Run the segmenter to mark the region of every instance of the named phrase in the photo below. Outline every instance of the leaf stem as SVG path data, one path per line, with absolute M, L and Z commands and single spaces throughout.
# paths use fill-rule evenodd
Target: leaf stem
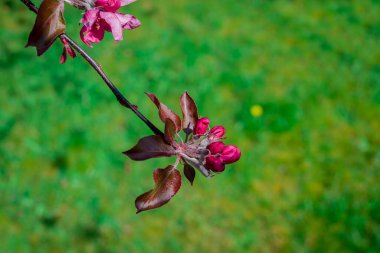
M 99 75 L 101 77 L 108 87 L 113 93 L 121 105 L 133 111 L 133 113 L 137 115 L 140 119 L 142 121 L 151 129 L 153 133 L 157 135 L 164 136 L 164 133 L 160 130 L 140 112 L 135 105 L 134 105 L 127 100 L 116 87 L 106 75 L 99 64 L 91 57 L 74 41 L 66 34 L 64 33 L 59 36 L 64 39 L 84 58 Z M 34 5 L 34 3 L 29 0 L 21 0 L 21 2 L 25 4 L 31 11 L 37 14 L 39 9 Z

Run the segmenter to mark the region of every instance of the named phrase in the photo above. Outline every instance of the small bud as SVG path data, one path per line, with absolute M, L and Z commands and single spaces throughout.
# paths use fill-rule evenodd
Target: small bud
M 209 126 L 210 122 L 208 118 L 202 118 L 198 120 L 195 127 L 194 132 L 195 134 L 199 134 L 201 135 L 205 134 Z
M 221 158 L 225 164 L 228 164 L 233 163 L 240 159 L 241 154 L 240 150 L 236 147 L 232 145 L 229 145 L 224 147 L 221 153 Z
M 222 126 L 216 126 L 212 128 L 211 127 L 211 131 L 210 129 L 208 136 L 209 134 L 209 139 L 212 140 L 217 140 L 223 138 L 223 137 L 225 133 L 226 132 L 224 127 Z
M 223 142 L 215 142 L 211 144 L 206 148 L 209 150 L 211 155 L 214 155 L 219 154 L 223 151 L 224 147 L 225 147 Z
M 215 172 L 223 172 L 225 170 L 225 166 L 220 158 L 221 157 L 213 157 L 211 156 L 206 158 L 206 168 L 207 168 Z

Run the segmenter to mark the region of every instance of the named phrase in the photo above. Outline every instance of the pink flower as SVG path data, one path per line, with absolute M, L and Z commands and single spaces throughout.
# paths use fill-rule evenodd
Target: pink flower
M 216 172 L 223 172 L 225 169 L 225 164 L 228 164 L 233 163 L 240 159 L 241 154 L 240 150 L 236 147 L 232 145 L 225 146 L 223 142 L 214 142 L 207 147 L 210 152 L 210 155 L 206 157 L 206 168 Z
M 210 122 L 208 118 L 202 118 L 198 120 L 195 126 L 194 133 L 198 135 L 202 135 L 205 134 L 209 126 Z
M 81 38 L 83 42 L 92 47 L 91 43 L 97 43 L 101 41 L 104 37 L 105 31 L 112 32 L 113 36 L 116 41 L 119 41 L 123 39 L 123 35 L 122 33 L 123 29 L 130 30 L 136 28 L 141 24 L 139 20 L 135 17 L 129 14 L 123 14 L 116 11 L 122 6 L 126 5 L 135 1 L 136 0 L 97 0 L 95 3 L 95 7 L 86 11 L 81 21 L 84 24 L 80 32 Z

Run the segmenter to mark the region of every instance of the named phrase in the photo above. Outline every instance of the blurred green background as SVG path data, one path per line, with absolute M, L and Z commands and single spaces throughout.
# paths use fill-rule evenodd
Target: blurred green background
M 222 174 L 206 180 L 198 172 L 193 188 L 185 180 L 180 191 L 165 207 L 135 215 L 134 199 L 152 186 L 152 170 L 173 163 L 173 159 L 157 159 L 144 162 L 133 162 L 121 154 L 149 131 L 132 113 L 118 105 L 112 94 L 89 66 L 79 57 L 60 66 L 61 43 L 57 43 L 42 57 L 37 58 L 34 49 L 24 47 L 35 17 L 17 0 L 1 0 L 0 8 L 0 252 L 323 252 L 380 252 L 380 0 L 338 1 L 285 1 L 253 0 L 231 1 L 170 0 L 162 1 L 142 0 L 123 8 L 122 12 L 134 14 L 142 21 L 142 27 L 124 33 L 124 41 L 116 44 L 108 33 L 104 42 L 85 49 L 100 62 L 106 72 L 124 94 L 161 128 L 155 107 L 142 92 L 153 92 L 175 111 L 179 112 L 179 96 L 187 89 L 198 104 L 201 115 L 209 117 L 213 125 L 224 125 L 227 129 L 227 143 L 239 146 L 243 154 L 239 162 L 231 166 Z M 68 25 L 68 33 L 79 42 L 80 12 L 67 5 L 65 15 Z

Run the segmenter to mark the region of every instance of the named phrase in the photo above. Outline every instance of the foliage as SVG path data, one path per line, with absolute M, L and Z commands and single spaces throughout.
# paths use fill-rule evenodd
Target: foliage
M 222 174 L 209 180 L 198 176 L 194 188 L 184 183 L 175 203 L 135 216 L 133 199 L 149 185 L 152 168 L 162 168 L 162 159 L 138 163 L 128 160 L 119 151 L 136 143 L 139 137 L 150 133 L 143 124 L 136 124 L 132 114 L 119 106 L 90 68 L 78 57 L 62 67 L 57 58 L 63 47 L 57 43 L 39 59 L 33 50 L 24 48 L 35 17 L 17 1 L 6 0 L 0 3 L 0 77 L 2 88 L 0 92 L 0 252 L 253 252 L 378 252 L 380 248 L 380 171 L 380 122 L 380 52 L 379 1 L 370 0 L 317 2 L 313 1 L 180 1 L 168 0 L 163 2 L 139 1 L 128 7 L 142 22 L 141 27 L 125 34 L 123 43 L 115 44 L 108 33 L 103 44 L 95 45 L 108 50 L 89 50 L 121 89 L 150 118 L 159 124 L 156 114 L 143 93 L 146 89 L 161 97 L 172 98 L 164 102 L 171 108 L 176 108 L 179 95 L 186 89 L 197 99 L 199 112 L 228 127 L 230 141 L 237 144 L 246 155 Z M 64 18 L 79 21 L 81 15 L 67 7 Z M 66 25 L 70 35 L 78 34 L 80 27 L 72 23 Z M 252 106 L 261 106 L 263 112 L 251 114 Z M 141 189 L 134 187 L 137 180 Z

